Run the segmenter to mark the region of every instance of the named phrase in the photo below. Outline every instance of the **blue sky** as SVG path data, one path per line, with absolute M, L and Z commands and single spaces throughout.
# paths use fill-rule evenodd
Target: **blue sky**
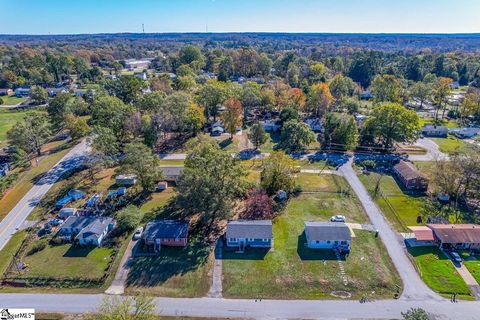
M 56 0 L 0 0 L 0 34 L 59 34 L 141 32 L 143 22 L 146 32 L 205 32 L 207 23 L 209 32 L 333 32 L 364 33 L 461 33 L 480 32 L 480 0 L 238 0 Z

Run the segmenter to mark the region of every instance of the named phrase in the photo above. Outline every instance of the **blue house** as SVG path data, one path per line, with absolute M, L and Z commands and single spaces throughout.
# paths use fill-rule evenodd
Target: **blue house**
M 272 229 L 272 224 L 271 220 L 237 220 L 227 222 L 226 239 L 227 247 L 237 248 L 241 251 L 248 247 L 257 248 L 268 248 L 272 247 L 273 236 Z

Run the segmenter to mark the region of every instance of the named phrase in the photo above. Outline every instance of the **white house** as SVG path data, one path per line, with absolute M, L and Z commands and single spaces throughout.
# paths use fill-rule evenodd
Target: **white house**
M 344 252 L 350 252 L 351 233 L 349 228 L 344 222 L 315 222 L 307 221 L 305 224 L 305 232 L 307 243 L 307 247 L 313 249 L 327 249 L 338 250 Z
M 259 248 L 270 248 L 272 245 L 273 236 L 272 229 L 272 224 L 271 220 L 236 220 L 227 222 L 226 237 L 226 241 L 227 247 L 237 248 L 242 252 L 246 247 Z
M 81 245 L 85 245 L 100 246 L 107 235 L 114 228 L 115 224 L 115 220 L 110 217 L 97 217 L 89 224 L 79 232 L 75 238 L 79 243 Z
M 137 180 L 137 176 L 134 174 L 120 174 L 115 177 L 116 183 L 119 186 L 132 186 L 136 184 Z

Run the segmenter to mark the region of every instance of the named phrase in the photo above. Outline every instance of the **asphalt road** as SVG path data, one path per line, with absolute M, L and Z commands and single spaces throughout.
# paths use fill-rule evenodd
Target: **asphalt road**
M 89 149 L 85 140 L 84 140 L 73 148 L 27 192 L 27 193 L 8 214 L 0 223 L 0 250 L 2 249 L 12 236 L 27 218 L 35 207 L 53 185 L 63 174 L 79 165 L 86 158 L 88 150 Z
M 348 163 L 341 167 L 340 171 L 344 176 L 356 194 L 375 228 L 379 231 L 379 235 L 383 242 L 404 284 L 404 289 L 401 298 L 407 300 L 429 300 L 438 301 L 445 300 L 428 288 L 421 279 L 414 267 L 407 254 L 402 238 L 392 229 L 387 221 L 370 196 L 364 185 L 362 184 L 352 166 L 352 158 Z
M 234 299 L 200 298 L 156 298 L 154 302 L 158 313 L 162 315 L 188 317 L 186 316 L 228 318 L 284 319 L 401 319 L 401 313 L 413 308 L 420 307 L 435 315 L 437 320 L 450 319 L 479 320 L 480 302 L 467 302 L 451 303 L 447 301 L 425 301 L 385 300 L 363 303 L 355 301 L 341 301 L 325 300 L 321 301 L 309 300 L 264 300 L 256 302 L 252 299 L 246 300 Z M 100 305 L 104 295 L 52 294 L 0 294 L 0 307 L 17 308 L 34 308 L 38 311 L 78 313 L 93 312 Z

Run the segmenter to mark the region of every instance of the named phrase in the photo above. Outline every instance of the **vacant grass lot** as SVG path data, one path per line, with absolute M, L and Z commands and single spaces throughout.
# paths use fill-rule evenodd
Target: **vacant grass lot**
M 466 143 L 463 141 L 454 137 L 449 135 L 447 138 L 429 138 L 433 141 L 439 146 L 439 150 L 444 153 L 448 154 L 452 154 L 456 152 L 460 152 L 466 148 Z
M 6 105 L 16 105 L 24 102 L 28 99 L 25 97 L 18 97 L 14 95 L 12 96 L 4 96 L 0 97 L 3 101 L 3 104 Z
M 375 173 L 371 173 L 367 175 L 364 174 L 359 177 L 362 182 L 373 197 L 380 209 L 397 231 L 402 232 L 408 231 L 407 226 L 413 226 L 417 225 L 417 217 L 421 212 L 421 207 L 424 197 L 415 196 L 406 194 L 401 190 L 396 181 L 392 176 L 384 175 L 380 180 L 380 192 L 378 192 L 377 197 L 373 196 L 376 184 L 381 175 Z
M 355 230 L 355 237 L 352 242 L 352 251 L 344 263 L 348 286 L 343 283 L 344 279 L 339 270 L 339 263 L 331 251 L 312 250 L 305 248 L 304 221 L 309 220 L 325 221 L 334 214 L 344 214 L 350 222 L 368 222 L 368 218 L 356 199 L 328 192 L 303 193 L 298 197 L 290 200 L 282 214 L 275 219 L 273 227 L 274 241 L 274 249 L 268 253 L 261 250 L 248 250 L 243 254 L 225 251 L 223 264 L 224 272 L 223 292 L 225 297 L 234 298 L 254 298 L 305 299 L 332 298 L 332 291 L 348 291 L 354 299 L 364 296 L 375 298 L 393 297 L 397 287 L 401 282 L 380 240 L 370 232 Z M 322 185 L 324 190 L 339 190 L 333 180 L 343 178 L 313 175 L 307 179 L 317 179 L 318 185 Z M 311 181 L 303 184 L 311 185 Z
M 0 252 L 0 279 L 6 271 L 12 259 L 12 254 L 18 251 L 26 235 L 26 231 L 19 231 L 14 234 L 9 241 Z
M 190 238 L 187 247 L 183 248 L 167 247 L 163 247 L 159 256 L 136 257 L 127 278 L 127 283 L 126 294 L 133 294 L 145 291 L 150 295 L 176 297 L 201 297 L 206 295 L 210 287 L 211 281 L 210 271 L 214 260 L 213 253 L 210 247 L 206 245 L 202 238 L 194 239 Z
M 73 278 L 78 278 L 92 280 L 99 280 L 105 273 L 109 264 L 112 260 L 113 249 L 102 247 L 98 248 L 86 247 L 76 247 L 69 244 L 65 244 L 57 246 L 48 246 L 41 251 L 24 257 L 24 261 L 28 266 L 28 271 L 22 276 L 27 277 L 43 277 L 56 279 Z M 27 249 L 27 253 L 33 244 L 33 243 Z
M 32 187 L 36 179 L 49 170 L 69 152 L 70 148 L 66 148 L 41 158 L 38 167 L 34 167 L 22 173 L 14 185 L 0 201 L 0 221 L 13 209 L 18 202 Z
M 7 140 L 6 135 L 9 130 L 17 123 L 17 121 L 21 120 L 26 114 L 34 112 L 39 112 L 37 111 L 28 111 L 6 110 L 8 109 L 0 110 L 0 147 L 6 146 Z
M 472 300 L 472 296 L 470 290 L 462 278 L 457 272 L 453 264 L 437 247 L 417 247 L 408 249 L 415 262 L 420 275 L 426 284 L 433 290 L 445 296 L 450 296 L 454 293 L 458 294 L 460 298 Z

